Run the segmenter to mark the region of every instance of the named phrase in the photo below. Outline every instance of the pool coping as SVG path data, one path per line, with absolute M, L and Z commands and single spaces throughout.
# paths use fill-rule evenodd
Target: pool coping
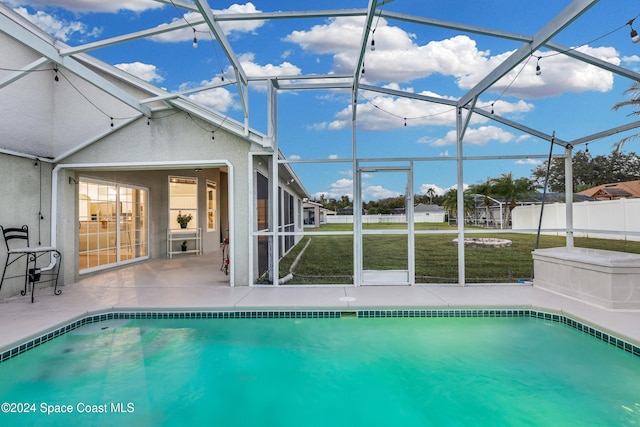
M 339 318 L 346 317 L 369 318 L 414 318 L 418 317 L 429 318 L 452 317 L 458 318 L 477 317 L 495 317 L 504 318 L 523 317 L 534 318 L 564 324 L 578 331 L 589 335 L 635 356 L 640 357 L 640 344 L 622 335 L 585 320 L 576 315 L 541 307 L 515 307 L 509 308 L 502 307 L 416 308 L 388 308 L 374 307 L 366 308 L 360 307 L 351 309 L 342 307 L 328 308 L 271 308 L 267 309 L 191 308 L 110 308 L 83 313 L 0 348 L 0 364 L 42 344 L 87 324 L 116 319 L 264 319 L 287 318 Z

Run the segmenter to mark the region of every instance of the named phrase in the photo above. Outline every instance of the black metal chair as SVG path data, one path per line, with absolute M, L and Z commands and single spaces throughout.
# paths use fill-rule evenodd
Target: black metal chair
M 23 274 L 5 277 L 9 266 L 25 257 L 26 260 L 24 274 L 25 283 L 21 295 L 26 296 L 28 285 L 31 285 L 31 302 L 34 303 L 34 292 L 36 282 L 46 282 L 50 281 L 54 282 L 54 295 L 60 295 L 62 291 L 57 288 L 61 259 L 61 254 L 55 247 L 45 246 L 29 247 L 29 233 L 27 224 L 19 228 L 5 228 L 0 226 L 4 239 L 7 252 L 7 256 L 0 283 L 0 291 L 5 279 L 20 278 Z M 38 267 L 38 261 L 41 256 L 50 254 L 50 263 L 45 267 Z

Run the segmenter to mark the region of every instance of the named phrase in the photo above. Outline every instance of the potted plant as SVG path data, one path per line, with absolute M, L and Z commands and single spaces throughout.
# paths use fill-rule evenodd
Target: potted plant
M 177 217 L 177 222 L 181 225 L 179 226 L 183 229 L 187 228 L 188 223 L 192 220 L 192 216 L 193 215 L 189 214 L 182 215 L 180 210 L 179 213 Z
M 182 242 L 181 246 L 181 250 L 184 252 L 188 251 L 187 250 L 187 242 L 186 240 Z

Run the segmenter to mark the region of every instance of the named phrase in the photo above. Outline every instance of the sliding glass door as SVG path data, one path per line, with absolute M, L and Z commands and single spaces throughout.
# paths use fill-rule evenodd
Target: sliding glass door
M 78 252 L 80 273 L 93 271 L 148 258 L 148 189 L 141 188 L 85 179 L 81 179 L 79 185 L 79 247 Z

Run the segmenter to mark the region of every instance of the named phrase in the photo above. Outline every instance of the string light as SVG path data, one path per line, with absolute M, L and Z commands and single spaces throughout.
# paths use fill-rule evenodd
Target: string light
M 539 62 L 542 57 L 540 55 L 537 60 L 536 71 L 536 75 L 539 76 L 542 74 L 541 69 L 539 63 Z
M 58 69 L 56 66 L 54 69 L 55 74 L 54 77 L 54 81 L 57 82 L 59 81 L 58 73 Z
M 193 35 L 194 33 L 193 42 L 193 48 L 198 48 L 198 41 L 196 35 L 196 30 L 197 29 L 193 28 Z
M 375 46 L 375 41 L 372 37 L 371 44 L 371 51 L 375 51 L 376 47 Z
M 112 117 L 110 117 L 111 122 L 110 125 L 113 129 L 114 126 L 114 118 Z
M 407 127 L 407 120 L 414 120 L 427 119 L 433 117 L 453 111 L 455 108 L 446 110 L 439 112 L 433 114 L 415 117 L 406 117 L 400 116 L 384 109 L 373 103 L 371 99 L 369 99 L 362 95 L 367 103 L 386 114 L 403 120 L 403 125 Z M 357 102 L 354 98 L 354 103 Z
M 587 142 L 586 147 L 585 154 L 588 155 L 589 155 L 588 143 Z
M 630 36 L 633 43 L 638 43 L 640 40 L 640 36 L 639 36 L 637 31 L 632 27 L 634 21 L 635 21 L 635 17 L 634 19 L 632 19 L 626 24 L 629 25 L 631 30 L 630 32 Z

